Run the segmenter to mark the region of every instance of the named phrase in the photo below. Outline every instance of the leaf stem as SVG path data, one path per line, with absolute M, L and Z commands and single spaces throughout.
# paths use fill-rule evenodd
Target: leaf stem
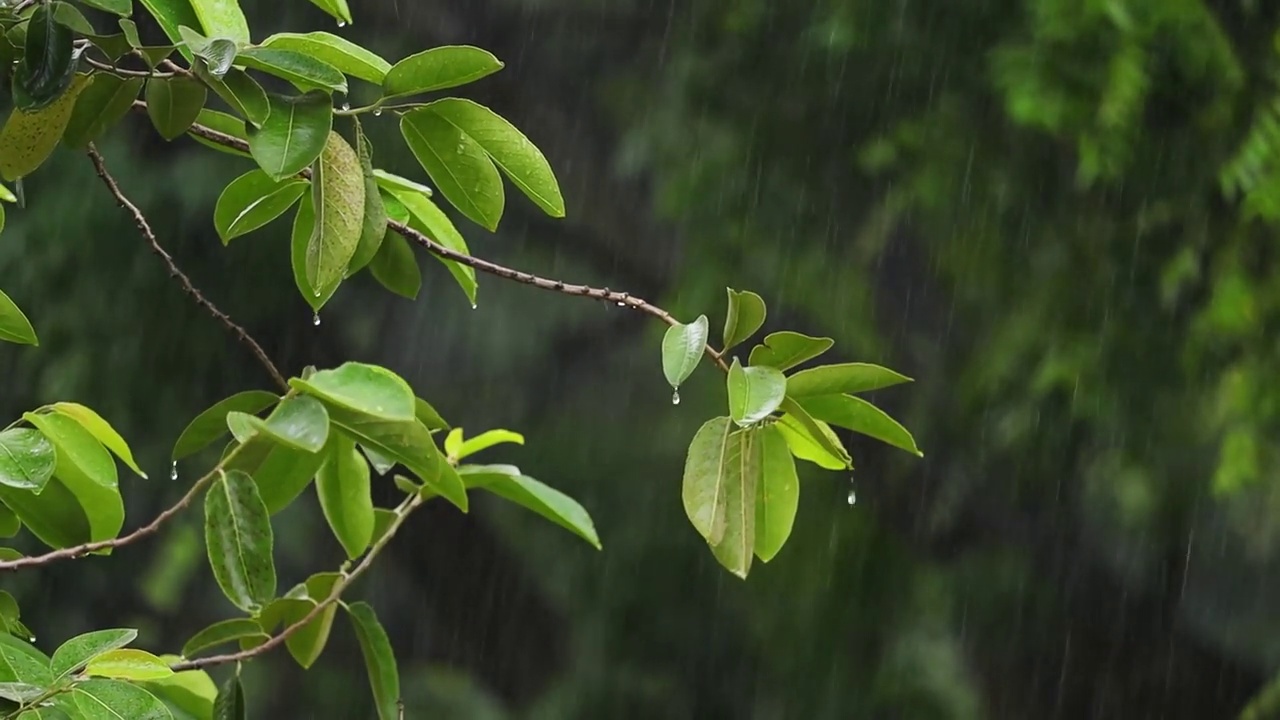
M 98 174 L 119 205 L 129 211 L 137 227 L 154 252 L 167 266 L 170 276 L 176 279 L 186 293 L 199 305 L 204 308 L 230 332 L 246 345 L 278 386 L 288 393 L 290 387 L 282 374 L 256 340 L 245 330 L 204 296 L 185 273 L 179 268 L 173 258 L 161 245 L 141 210 L 124 195 L 115 179 L 106 168 L 104 159 L 92 143 L 88 146 L 88 154 Z

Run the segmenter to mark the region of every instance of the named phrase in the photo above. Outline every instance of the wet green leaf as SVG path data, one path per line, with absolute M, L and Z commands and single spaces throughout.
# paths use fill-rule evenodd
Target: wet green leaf
M 149 692 L 136 685 L 118 680 L 104 679 L 89 679 L 76 684 L 70 695 L 86 720 L 172 720 L 172 714 L 162 702 Z
M 420 192 L 395 189 L 387 191 L 403 205 L 410 216 L 408 222 L 410 226 L 449 249 L 465 255 L 470 253 L 466 241 L 448 217 L 427 195 Z M 474 308 L 476 302 L 477 284 L 475 271 L 472 267 L 434 255 L 453 276 Z
M 304 91 L 313 90 L 333 91 L 347 93 L 347 81 L 341 71 L 318 57 L 300 52 L 272 47 L 250 47 L 239 52 L 236 62 L 250 68 L 265 72 L 288 81 Z
M 445 197 L 468 218 L 491 231 L 496 230 L 504 208 L 504 191 L 498 170 L 478 142 L 447 119 L 434 111 L 426 108 L 420 108 L 403 114 L 400 123 L 401 133 L 413 154 Z
M 232 471 L 222 475 L 209 489 L 205 504 L 205 531 L 208 554 L 215 578 L 228 599 L 242 610 L 253 612 L 271 600 L 275 596 L 276 574 L 272 555 L 273 535 L 268 510 L 259 494 L 257 483 L 243 472 Z
M 266 639 L 268 635 L 256 620 L 249 618 L 233 618 L 212 624 L 191 637 L 184 645 L 181 653 L 183 657 L 192 658 L 204 651 L 221 645 L 237 641 L 243 638 L 257 638 Z
M 291 33 L 279 33 L 269 37 L 260 44 L 266 47 L 292 51 L 313 57 L 330 65 L 347 75 L 380 85 L 391 68 L 390 63 L 363 47 L 335 35 L 324 32 L 310 32 L 305 34 Z
M 735 357 L 731 365 L 727 378 L 728 398 L 730 415 L 738 425 L 745 426 L 760 422 L 778 409 L 786 395 L 786 377 L 776 368 L 765 366 L 743 367 Z
M 245 17 L 239 5 L 239 0 L 189 0 L 201 27 L 208 36 L 215 37 L 228 38 L 238 43 L 248 43 L 250 39 L 250 31 Z
M 662 342 L 662 362 L 664 375 L 673 389 L 678 389 L 697 367 L 705 351 L 706 341 L 709 331 L 709 322 L 705 315 L 701 315 L 693 323 L 672 325 L 667 331 Z
M 802 363 L 819 356 L 829 350 L 835 344 L 831 338 L 813 337 L 790 331 L 782 331 L 767 335 L 763 343 L 753 348 L 749 358 L 749 364 L 753 366 L 771 366 L 783 371 L 788 370 Z
M 105 652 L 90 660 L 85 669 L 85 675 L 135 681 L 162 679 L 173 675 L 173 672 L 167 663 L 151 653 L 135 648 L 122 648 Z
M 55 650 L 50 665 L 53 675 L 59 678 L 78 670 L 95 658 L 106 652 L 127 646 L 136 639 L 138 632 L 134 629 L 121 628 L 95 631 L 76 636 L 68 640 Z
M 505 66 L 494 55 L 480 48 L 469 46 L 441 46 L 412 55 L 398 62 L 387 72 L 383 85 L 384 94 L 389 98 L 435 91 L 456 87 L 470 83 L 501 70 Z
M 39 493 L 52 476 L 55 466 L 56 456 L 54 447 L 40 431 L 29 428 L 11 428 L 0 433 L 0 484 L 13 488 L 33 491 Z
M 319 91 L 312 91 L 300 96 L 269 95 L 270 112 L 260 128 L 248 127 L 246 132 L 252 156 L 271 177 L 278 180 L 298 174 L 313 163 L 325 148 L 331 130 L 333 109 L 329 95 Z
M 416 299 L 422 284 L 421 270 L 411 247 L 403 237 L 389 230 L 369 266 L 369 270 L 376 280 L 389 291 L 410 299 Z
M 243 689 L 238 675 L 232 675 L 220 689 L 214 703 L 213 714 L 213 720 L 245 720 L 246 716 L 245 702 Z
M 374 529 L 374 508 L 372 502 L 369 465 L 357 449 L 353 440 L 343 434 L 336 434 L 327 451 L 328 457 L 316 477 L 316 488 L 323 514 L 334 534 L 350 558 L 357 558 L 369 547 Z
M 866 392 L 912 381 L 911 379 L 896 372 L 880 366 L 864 363 L 848 363 L 842 364 L 819 366 L 798 372 L 787 379 L 787 394 L 794 398 L 803 398 L 811 396 Z
M 722 353 L 748 339 L 758 331 L 765 321 L 767 313 L 764 301 L 758 294 L 748 291 L 739 291 L 729 288 L 727 292 L 728 298 L 728 307 L 723 336 L 723 344 Z
M 872 437 L 916 455 L 923 457 L 912 436 L 902 425 L 874 405 L 860 398 L 849 395 L 818 395 L 796 401 L 816 419 Z
M 225 189 L 217 201 L 214 213 L 214 226 L 225 245 L 235 238 L 261 228 L 283 214 L 298 201 L 309 185 L 305 180 L 293 178 L 277 181 L 259 169 L 254 169 L 232 181 Z
M 337 133 L 331 132 L 327 143 L 317 162 L 313 167 L 312 194 L 313 207 L 316 219 L 306 252 L 306 274 L 308 283 L 313 289 L 341 281 L 359 244 L 363 230 L 365 195 L 365 183 L 360 161 L 352 147 Z
M 57 21 L 58 3 L 39 3 L 28 21 L 22 56 L 14 72 L 12 85 L 14 105 L 18 110 L 30 113 L 47 107 L 59 100 L 72 84 L 75 67 L 73 47 L 74 33 L 70 27 Z
M 403 379 L 385 368 L 362 363 L 348 362 L 335 369 L 317 372 L 306 380 L 295 378 L 290 380 L 290 385 L 326 401 L 362 414 L 393 421 L 414 421 L 416 409 L 414 392 Z
M 4 293 L 0 291 L 0 340 L 19 344 L 38 345 L 38 339 L 33 327 L 25 315 L 11 299 Z
M 54 411 L 70 417 L 78 423 L 104 446 L 123 461 L 134 473 L 145 479 L 147 475 L 138 466 L 127 443 L 111 425 L 95 411 L 83 405 L 69 402 L 59 402 L 50 406 Z
M 789 538 L 797 511 L 799 498 L 799 483 L 794 461 L 783 433 L 776 424 L 761 429 L 760 436 L 762 469 L 755 502 L 755 529 L 754 551 L 757 557 L 766 563 L 773 559 Z
M 458 469 L 464 483 L 469 483 L 468 471 L 484 475 L 483 482 L 476 482 L 476 487 L 495 494 L 519 505 L 541 516 L 581 537 L 597 549 L 602 549 L 594 524 L 586 510 L 575 500 L 562 492 L 524 475 L 486 472 L 486 466 L 464 466 Z
M 174 447 L 172 458 L 175 462 L 203 449 L 226 433 L 226 415 L 233 411 L 254 414 L 260 412 L 278 401 L 279 397 L 269 391 L 243 391 L 220 401 L 197 416 L 184 430 Z
M 11 182 L 31 174 L 45 162 L 59 143 L 69 122 L 79 94 L 88 84 L 87 75 L 75 75 L 67 89 L 49 104 L 34 110 L 13 109 L 0 132 L 0 178 Z

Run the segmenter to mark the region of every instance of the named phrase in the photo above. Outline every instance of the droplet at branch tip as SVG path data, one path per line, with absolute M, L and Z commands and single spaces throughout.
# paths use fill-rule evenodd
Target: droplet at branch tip
M 178 478 L 178 473 L 177 464 L 175 460 L 171 466 L 170 479 L 176 481 Z
M 678 390 L 674 390 L 672 397 L 672 405 L 680 405 L 681 399 Z
M 313 314 L 313 326 L 321 326 L 321 319 L 318 313 Z

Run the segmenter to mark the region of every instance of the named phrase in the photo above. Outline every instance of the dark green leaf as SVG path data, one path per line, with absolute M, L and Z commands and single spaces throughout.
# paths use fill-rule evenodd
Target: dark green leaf
M 849 395 L 821 395 L 802 398 L 797 402 L 816 419 L 872 437 L 916 455 L 923 457 L 910 433 L 895 420 L 878 408 L 865 400 Z
M 227 469 L 238 469 L 250 474 L 258 485 L 261 498 L 270 513 L 275 514 L 291 503 L 307 486 L 317 473 L 325 457 L 323 453 L 311 453 L 282 445 L 266 437 L 256 436 L 246 443 L 229 465 Z
M 128 17 L 133 12 L 132 0 L 79 0 L 89 6 L 124 17 Z
M 440 46 L 408 57 L 396 63 L 387 73 L 383 83 L 384 95 L 391 97 L 422 93 L 451 88 L 470 83 L 501 70 L 505 65 L 488 51 L 473 46 Z
M 197 452 L 203 449 L 226 433 L 226 414 L 234 411 L 255 414 L 279 401 L 279 397 L 267 391 L 244 391 L 231 396 L 220 401 L 198 415 L 184 430 L 174 447 L 172 458 L 174 462 Z
M 238 48 L 235 42 L 226 38 L 207 38 L 184 26 L 178 29 L 194 54 L 203 63 L 195 63 L 192 69 L 202 70 L 214 79 L 222 78 L 231 68 L 237 56 Z
M 88 407 L 76 403 L 60 402 L 51 406 L 54 411 L 72 418 L 78 423 L 104 446 L 123 461 L 134 473 L 145 479 L 147 475 L 138 466 L 127 443 L 104 418 Z
M 50 479 L 54 470 L 56 459 L 54 447 L 44 435 L 37 430 L 29 428 L 11 428 L 0 433 L 0 485 L 27 490 L 39 493 Z
M 743 367 L 735 357 L 728 373 L 727 384 L 730 415 L 739 426 L 746 426 L 759 422 L 778 409 L 786 395 L 786 377 L 776 368 L 765 366 Z
M 61 481 L 55 477 L 47 483 L 38 496 L 28 490 L 20 490 L 0 484 L 0 500 L 18 515 L 24 525 L 40 540 L 47 545 L 56 549 L 74 546 L 93 539 L 88 517 L 78 497 Z
M 450 250 L 466 255 L 470 253 L 465 240 L 442 210 L 423 193 L 396 189 L 389 191 L 404 207 L 410 215 L 408 224 Z M 471 303 L 475 307 L 477 287 L 475 271 L 472 267 L 450 260 L 433 255 L 445 265 Z
M 10 538 L 16 535 L 21 529 L 21 521 L 13 511 L 3 504 L 0 504 L 0 537 Z M 0 610 L 0 620 L 3 620 L 3 612 Z M 4 622 L 0 622 L 0 629 L 4 627 Z M 52 472 L 52 465 L 50 465 L 50 472 Z
M 315 227 L 315 213 L 310 193 L 303 195 L 294 219 L 291 234 L 291 265 L 296 285 L 304 299 L 317 313 L 331 298 L 341 283 L 341 278 L 336 279 L 330 284 L 318 290 L 312 288 L 306 276 L 306 267 L 307 251 Z
M 724 344 L 722 349 L 723 353 L 754 335 L 764 323 L 767 314 L 765 302 L 758 294 L 748 291 L 736 291 L 729 287 L 727 291 L 728 299 L 728 307 L 723 337 Z
M 785 371 L 802 363 L 819 356 L 829 350 L 834 344 L 833 339 L 824 337 L 818 338 L 791 331 L 782 331 L 767 335 L 762 345 L 757 345 L 752 351 L 749 358 L 749 364 L 755 366 L 769 366 Z
M 71 638 L 60 646 L 53 654 L 50 665 L 53 675 L 59 678 L 82 668 L 92 659 L 108 651 L 124 647 L 133 642 L 137 636 L 137 630 L 123 628 L 94 631 Z
M 11 182 L 31 174 L 45 162 L 61 140 L 74 109 L 79 93 L 87 86 L 88 75 L 74 75 L 67 90 L 53 101 L 37 110 L 25 111 L 20 108 L 14 109 L 0 131 L 0 178 Z
M 313 208 L 316 218 L 306 251 L 306 274 L 308 283 L 312 288 L 323 287 L 341 281 L 361 239 L 363 227 L 365 196 L 364 177 L 358 155 L 345 140 L 335 132 L 331 132 L 327 144 L 313 168 L 312 187 Z
M 375 508 L 375 520 L 373 537 L 371 544 L 376 544 L 383 539 L 386 534 L 391 528 L 393 523 L 397 517 L 395 512 L 389 509 L 383 508 Z
M 245 72 L 233 68 L 221 76 L 214 76 L 198 62 L 194 67 L 195 74 L 211 88 L 230 107 L 256 127 L 260 127 L 266 120 L 270 111 L 270 105 L 267 94 L 259 84 Z M 240 125 L 241 132 L 244 126 Z
M 794 461 L 785 438 L 776 425 L 763 427 L 759 437 L 762 455 L 762 469 L 755 502 L 755 532 L 754 551 L 757 557 L 766 563 L 773 559 L 789 538 L 798 506 L 799 484 Z
M 326 32 L 311 32 L 306 34 L 282 33 L 270 36 L 260 44 L 265 47 L 292 51 L 313 57 L 330 65 L 345 74 L 376 84 L 381 85 L 391 67 L 388 62 L 370 51 L 345 39 Z
M 245 720 L 246 716 L 244 693 L 238 675 L 232 675 L 220 689 L 214 704 L 213 720 Z
M 787 379 L 787 394 L 794 398 L 802 398 L 811 396 L 866 392 L 912 381 L 911 379 L 896 372 L 880 366 L 863 363 L 848 363 L 842 364 L 819 366 L 798 372 Z
M 369 271 L 379 283 L 392 292 L 410 299 L 416 299 L 421 287 L 422 281 L 421 271 L 411 247 L 405 239 L 392 231 L 388 231 L 369 267 Z
M 697 367 L 704 353 L 709 332 L 709 322 L 705 315 L 701 315 L 693 323 L 672 325 L 665 334 L 662 344 L 662 362 L 664 375 L 673 389 L 677 389 L 692 373 Z
M 84 36 L 109 60 L 114 63 L 121 57 L 131 52 L 132 48 L 127 38 L 122 34 L 101 35 L 90 33 Z
M 209 649 L 247 637 L 260 637 L 264 639 L 268 636 L 261 626 L 256 620 L 248 618 L 234 618 L 215 623 L 200 631 L 186 642 L 182 649 L 182 656 L 188 658 L 194 657 L 203 651 Z
M 419 397 L 415 399 L 415 413 L 418 420 L 430 430 L 435 430 L 448 429 L 449 425 L 437 411 L 426 401 Z
M 26 316 L 6 294 L 0 291 L 0 340 L 21 344 L 38 345 L 38 340 L 34 330 Z
M 365 662 L 379 720 L 397 720 L 399 716 L 400 685 L 396 660 L 389 638 L 379 622 L 373 609 L 367 602 L 356 602 L 346 608 L 357 636 Z
M 200 20 L 197 16 L 189 0 L 141 0 L 142 4 L 155 19 L 170 40 L 176 44 L 183 41 L 179 28 L 181 26 L 196 28 L 202 27 Z M 188 61 L 193 60 L 193 54 L 184 45 L 178 49 Z
M 784 413 L 778 425 L 783 433 L 793 454 L 798 458 L 807 460 L 827 469 L 837 470 L 852 468 L 852 462 L 849 454 L 839 439 L 826 423 L 814 419 L 798 402 L 788 396 L 779 407 Z
M 248 43 L 250 39 L 250 31 L 245 17 L 239 6 L 239 0 L 189 0 L 202 27 L 208 36 L 228 38 L 238 43 Z
M 400 124 L 402 134 L 411 151 L 446 198 L 467 217 L 491 231 L 496 230 L 504 208 L 504 193 L 501 179 L 494 164 L 479 143 L 443 116 L 428 108 L 420 108 L 403 114 Z
M 565 215 L 564 201 L 555 176 L 547 160 L 534 144 L 509 122 L 486 107 L 470 100 L 459 98 L 447 98 L 430 103 L 417 112 L 432 112 L 478 145 L 521 191 L 549 216 L 559 218 Z
M 282 179 L 299 173 L 314 162 L 324 149 L 331 129 L 333 108 L 329 96 L 321 91 L 313 91 L 300 96 L 292 97 L 269 94 L 270 113 L 260 128 L 246 128 L 252 156 L 269 175 L 276 179 Z
M 242 610 L 253 612 L 271 600 L 276 591 L 276 574 L 272 555 L 273 535 L 267 508 L 259 494 L 257 485 L 251 477 L 239 471 L 231 471 L 222 475 L 209 489 L 205 505 L 205 531 L 208 554 L 215 578 L 228 599 Z
M 16 107 L 20 110 L 30 112 L 47 107 L 67 91 L 72 81 L 75 68 L 73 30 L 66 25 L 57 21 L 57 4 L 42 3 L 37 5 L 28 22 L 23 55 L 13 75 L 13 96 Z
M 218 199 L 214 213 L 214 226 L 225 245 L 233 238 L 247 234 L 264 226 L 280 216 L 296 203 L 307 189 L 308 184 L 305 180 L 292 178 L 278 182 L 259 169 L 254 169 L 231 182 Z
M 286 645 L 290 653 L 302 668 L 310 668 L 319 657 L 326 645 L 337 608 L 337 603 L 330 603 L 313 619 L 286 639 Z M 320 573 L 309 578 L 305 583 L 304 603 L 286 603 L 282 618 L 282 626 L 288 627 L 302 621 L 319 604 L 326 600 L 342 577 L 340 573 Z M 290 595 L 295 597 L 300 594 L 292 591 Z
M 316 488 L 323 514 L 350 559 L 358 558 L 370 545 L 374 526 L 374 510 L 371 494 L 369 465 L 358 451 L 353 440 L 336 432 L 327 453 L 328 457 L 316 477 Z
M 134 648 L 122 648 L 105 652 L 90 660 L 84 670 L 85 675 L 135 681 L 163 679 L 172 676 L 173 672 L 167 663 L 149 652 Z
M 384 368 L 362 363 L 348 362 L 335 369 L 319 371 L 306 380 L 295 378 L 290 380 L 290 385 L 326 401 L 362 414 L 393 421 L 414 421 L 416 412 L 415 397 L 409 385 L 399 376 Z
M 340 71 L 332 65 L 316 57 L 300 52 L 272 47 L 252 47 L 240 51 L 236 59 L 237 63 L 253 69 L 263 71 L 289 81 L 303 91 L 316 89 L 347 93 L 347 80 Z
M 106 73 L 99 73 L 93 77 L 92 83 L 79 95 L 62 140 L 71 148 L 82 149 L 120 121 L 131 108 L 143 88 L 144 80 L 140 78 L 122 78 Z
M 196 124 L 234 138 L 247 142 L 247 138 L 244 121 L 226 113 L 204 108 L 197 117 Z M 197 142 L 207 147 L 224 153 L 248 158 L 252 157 L 246 152 L 205 138 L 189 130 L 188 135 Z
M 160 700 L 146 690 L 136 685 L 121 681 L 106 679 L 89 679 L 76 684 L 71 696 L 86 720 L 172 720 L 172 714 Z
M 207 99 L 207 88 L 197 80 L 179 76 L 164 78 L 152 78 L 147 81 L 145 94 L 148 113 L 156 130 L 165 139 L 171 141 L 185 133 L 196 120 Z
M 345 275 L 350 276 L 364 267 L 375 257 L 381 247 L 387 231 L 388 216 L 377 181 L 372 163 L 372 148 L 358 119 L 353 117 L 356 139 L 356 149 L 360 164 L 365 193 L 361 234 L 355 251 L 348 265 Z
M 586 510 L 573 498 L 530 477 L 500 473 L 489 473 L 490 477 L 477 486 L 524 507 L 579 536 L 598 549 L 603 549 L 592 521 Z M 464 483 L 468 483 L 467 472 L 468 467 L 479 467 L 482 473 L 485 466 L 465 466 L 458 469 Z

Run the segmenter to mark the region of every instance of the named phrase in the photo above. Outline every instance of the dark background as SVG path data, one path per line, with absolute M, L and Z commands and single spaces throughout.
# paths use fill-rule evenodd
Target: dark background
M 515 192 L 496 236 L 457 219 L 475 254 L 547 275 L 632 291 L 688 319 L 704 312 L 722 323 L 725 285 L 759 291 L 770 302 L 770 328 L 834 336 L 841 359 L 881 362 L 918 379 L 874 398 L 914 430 L 925 460 L 853 437 L 854 477 L 803 468 L 801 511 L 789 546 L 744 583 L 719 568 L 685 518 L 678 495 L 684 448 L 701 420 L 722 412 L 722 380 L 702 368 L 673 407 L 658 362 L 662 325 L 630 312 L 483 277 L 474 313 L 441 266 L 423 255 L 424 291 L 416 303 L 392 297 L 365 277 L 343 287 L 315 326 L 289 275 L 286 221 L 221 248 L 210 219 L 220 187 L 249 167 L 184 140 L 164 144 L 138 115 L 100 144 L 124 186 L 207 295 L 251 329 L 287 372 L 353 359 L 388 364 L 458 426 L 519 429 L 529 441 L 491 454 L 577 497 L 595 517 L 605 552 L 515 508 L 482 501 L 468 517 L 440 504 L 413 520 L 357 595 L 370 598 L 392 634 L 410 718 L 1234 719 L 1280 666 L 1278 430 L 1280 290 L 1275 225 L 1280 219 L 1280 8 L 1247 0 L 375 0 L 351 3 L 357 24 L 340 30 L 308 2 L 243 0 L 258 40 L 273 31 L 325 28 L 368 44 L 392 60 L 434 44 L 472 43 L 494 51 L 508 68 L 462 91 L 513 120 L 548 154 L 568 201 L 569 219 L 549 221 Z M 28 313 L 42 337 L 39 349 L 4 348 L 0 403 L 8 416 L 59 398 L 96 407 L 134 443 L 153 479 L 123 481 L 133 524 L 151 516 L 187 485 L 166 480 L 167 452 L 188 419 L 224 395 L 269 383 L 247 353 L 185 299 L 95 178 L 86 158 L 65 152 L 28 183 L 29 210 L 12 213 L 0 244 L 5 289 Z M 156 542 L 7 579 L 43 646 L 95 627 L 139 626 L 147 649 L 172 652 L 199 627 L 233 613 L 206 571 L 197 513 L 189 513 Z M 248 671 L 255 717 L 346 719 L 372 717 L 355 639 L 340 622 L 324 658 L 306 674 L 281 652 Z M 277 520 L 277 558 L 285 587 L 341 559 L 311 494 Z M 379 165 L 422 180 L 389 115 L 371 126 Z

